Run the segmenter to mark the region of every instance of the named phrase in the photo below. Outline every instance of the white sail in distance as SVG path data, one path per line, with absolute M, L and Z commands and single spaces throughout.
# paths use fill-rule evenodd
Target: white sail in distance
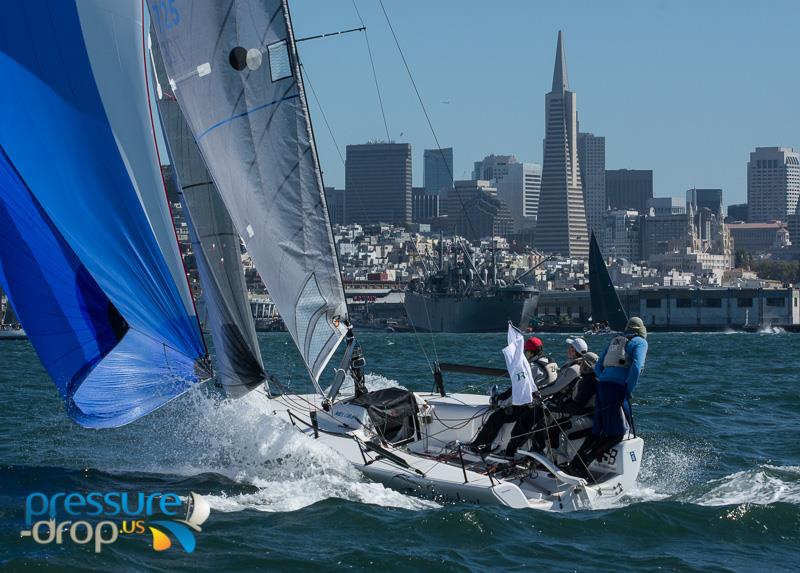
M 348 315 L 301 76 L 287 4 L 280 0 L 231 0 L 215 2 L 174 1 L 168 9 L 150 6 L 155 32 L 173 92 L 194 135 L 207 166 L 232 219 L 307 366 L 315 383 L 346 331 L 343 322 Z

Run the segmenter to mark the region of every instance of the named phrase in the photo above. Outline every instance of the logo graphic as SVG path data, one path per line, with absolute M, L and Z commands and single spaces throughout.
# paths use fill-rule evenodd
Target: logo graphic
M 210 507 L 207 501 L 200 495 L 192 492 L 189 497 L 186 519 L 173 521 L 157 520 L 147 523 L 148 527 L 152 534 L 154 551 L 163 551 L 169 549 L 172 545 L 170 538 L 164 533 L 164 529 L 168 531 L 176 538 L 187 553 L 192 553 L 196 546 L 196 540 L 193 532 L 202 532 L 201 526 L 210 515 Z
M 177 493 L 111 492 L 71 493 L 61 492 L 49 495 L 37 492 L 28 495 L 25 502 L 25 528 L 20 531 L 21 538 L 32 538 L 38 545 L 62 544 L 66 541 L 81 545 L 92 544 L 95 553 L 100 553 L 105 545 L 115 543 L 120 537 L 151 534 L 153 550 L 160 552 L 169 549 L 175 539 L 188 554 L 196 549 L 196 534 L 202 531 L 201 526 L 210 516 L 210 505 L 201 495 L 191 492 L 186 501 L 186 512 L 182 513 L 183 501 Z

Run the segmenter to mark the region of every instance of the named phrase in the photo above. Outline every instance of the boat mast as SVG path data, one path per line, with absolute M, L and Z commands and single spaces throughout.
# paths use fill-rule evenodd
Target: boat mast
M 362 349 L 355 337 L 346 298 L 344 291 L 344 279 L 334 237 L 325 195 L 323 178 L 312 121 L 303 82 L 302 69 L 296 44 L 288 0 L 282 0 L 287 28 L 289 44 L 297 72 L 296 77 L 301 105 L 305 112 L 306 123 L 312 152 L 312 158 L 320 192 L 320 197 L 324 210 L 329 239 L 334 248 L 333 256 L 340 280 L 346 315 L 343 320 L 347 330 L 345 337 L 348 348 L 346 355 L 350 356 L 348 367 L 353 378 L 357 395 L 366 391 L 364 370 L 365 360 Z M 316 379 L 312 375 L 312 382 L 318 392 L 325 398 L 325 394 Z

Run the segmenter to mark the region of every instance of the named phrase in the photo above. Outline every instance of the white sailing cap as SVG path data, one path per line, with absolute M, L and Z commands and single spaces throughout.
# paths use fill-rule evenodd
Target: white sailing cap
M 573 347 L 579 354 L 585 354 L 588 350 L 588 346 L 586 342 L 583 338 L 577 337 L 575 338 L 568 338 L 566 341 L 567 344 Z

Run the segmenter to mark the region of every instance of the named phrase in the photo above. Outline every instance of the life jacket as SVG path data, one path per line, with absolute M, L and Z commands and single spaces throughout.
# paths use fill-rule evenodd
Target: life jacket
M 603 363 L 603 368 L 614 367 L 630 369 L 632 360 L 626 350 L 626 346 L 629 341 L 627 337 L 623 335 L 618 335 L 612 339 L 605 356 Z
M 538 356 L 532 360 L 532 364 L 537 364 L 545 374 L 545 379 L 537 383 L 541 386 L 544 386 L 552 384 L 556 381 L 558 374 L 558 367 L 556 362 L 546 356 Z

